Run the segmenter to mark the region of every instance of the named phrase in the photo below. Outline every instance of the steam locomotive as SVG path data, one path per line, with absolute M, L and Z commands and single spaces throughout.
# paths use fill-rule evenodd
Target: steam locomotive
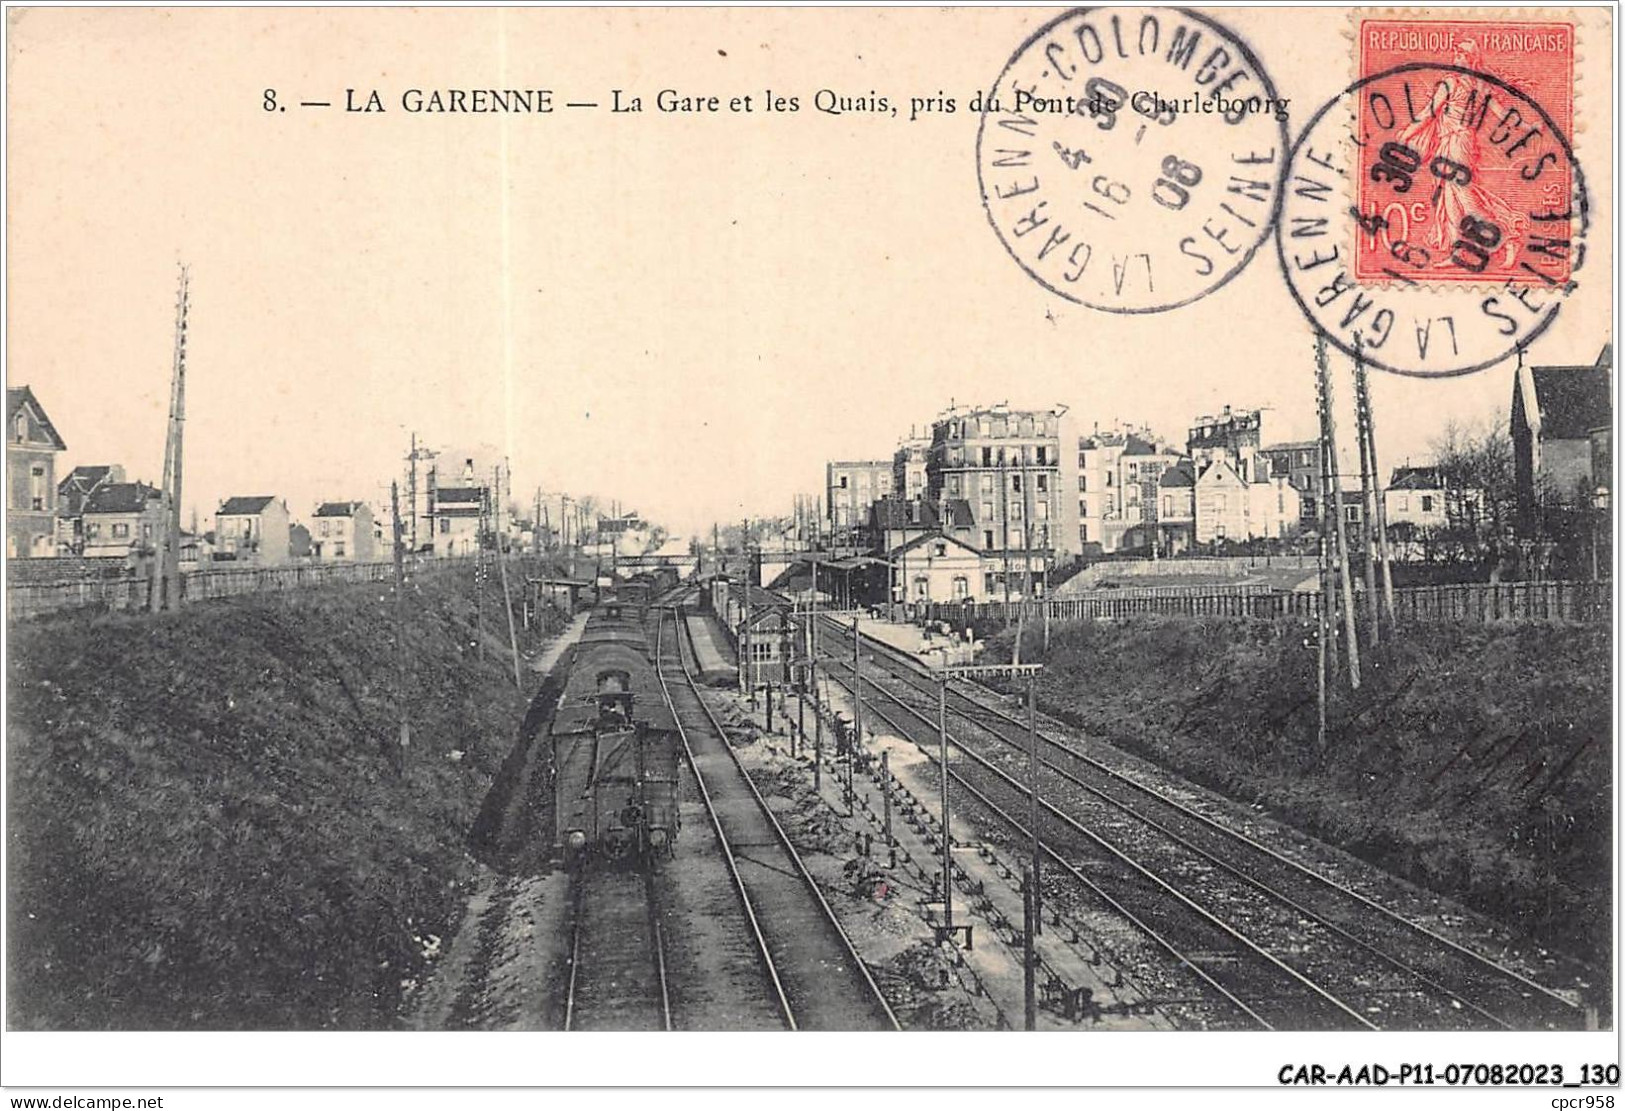
M 678 807 L 680 736 L 662 691 L 644 625 L 642 607 L 629 600 L 611 599 L 601 602 L 590 615 L 551 727 L 557 838 L 567 864 L 573 867 L 673 855 L 680 824 Z

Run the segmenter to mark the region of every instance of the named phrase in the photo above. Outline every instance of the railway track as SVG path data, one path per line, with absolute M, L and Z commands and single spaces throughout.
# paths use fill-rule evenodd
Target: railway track
M 665 949 L 651 872 L 646 862 L 626 869 L 582 868 L 572 879 L 570 962 L 565 992 L 563 1030 L 613 1031 L 672 1030 L 672 1011 L 667 984 Z
M 1223 928 L 1245 951 L 1264 960 L 1364 1027 L 1396 1029 L 1568 1029 L 1584 1024 L 1580 1007 L 1517 972 L 1399 915 L 1393 910 L 1175 798 L 1107 766 L 1076 747 L 1041 732 L 1041 797 L 1063 800 L 1065 810 L 1046 803 L 1040 837 L 1082 850 L 1097 880 L 1124 864 L 1144 882 L 1114 889 L 1124 906 L 1141 907 L 1144 892 L 1156 888 Z M 954 746 L 968 758 L 964 770 L 979 786 L 953 776 L 997 810 L 994 794 L 1027 798 L 1027 726 L 991 701 L 950 686 L 948 706 Z M 865 638 L 884 679 L 872 685 L 894 709 L 885 719 L 903 735 L 917 739 L 926 726 L 935 740 L 937 685 L 914 660 L 871 638 Z M 1168 921 L 1153 907 L 1140 924 L 1164 934 L 1162 945 L 1212 986 L 1214 964 L 1170 942 Z M 1256 989 L 1247 980 L 1226 992 L 1264 1026 L 1279 1024 L 1246 1000 Z M 833 655 L 829 662 L 849 673 L 850 662 Z M 1286 1023 L 1300 1029 L 1302 1018 L 1287 1014 Z M 1000 821 L 1019 825 L 1005 812 Z
M 725 730 L 701 697 L 691 664 L 692 647 L 680 610 L 659 611 L 655 641 L 657 672 L 684 741 L 688 761 L 760 955 L 764 982 L 786 1028 L 821 1030 L 898 1030 L 896 1018 L 814 880 L 725 737 Z

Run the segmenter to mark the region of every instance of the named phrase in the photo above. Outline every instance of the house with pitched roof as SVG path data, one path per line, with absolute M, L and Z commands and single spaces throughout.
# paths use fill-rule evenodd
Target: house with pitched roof
M 165 525 L 162 491 L 143 482 L 126 483 L 100 483 L 83 502 L 80 516 L 83 538 L 82 554 L 87 557 L 122 557 L 134 554 L 149 554 L 155 551 Z
M 51 557 L 57 555 L 56 455 L 66 449 L 66 445 L 28 385 L 7 389 L 8 413 L 7 454 L 8 494 L 6 520 L 8 557 Z
M 888 557 L 894 565 L 893 583 L 897 601 L 917 603 L 932 602 L 971 601 L 990 596 L 993 592 L 992 574 L 984 570 L 983 554 L 973 547 L 939 530 L 913 538 L 890 552 Z
M 1410 524 L 1418 530 L 1446 528 L 1450 523 L 1446 493 L 1447 482 L 1437 466 L 1403 466 L 1395 469 L 1384 493 L 1384 506 L 1388 525 Z
M 76 466 L 57 486 L 57 544 L 59 552 L 66 554 L 82 554 L 84 543 L 82 513 L 91 493 L 105 485 L 124 483 L 126 479 L 123 466 L 113 465 Z
M 1612 346 L 1605 345 L 1595 363 L 1588 366 L 1520 366 L 1516 375 L 1511 408 L 1511 434 L 1518 507 L 1517 525 L 1520 535 L 1535 537 L 1545 531 L 1549 523 L 1544 518 L 1548 511 L 1595 510 L 1606 501 L 1607 474 L 1594 469 L 1595 447 L 1599 432 L 1605 437 L 1612 421 L 1611 402 Z
M 226 499 L 216 511 L 215 560 L 273 566 L 285 564 L 290 560 L 290 522 L 286 505 L 273 495 L 237 496 Z
M 372 510 L 364 502 L 326 502 L 317 507 L 310 528 L 311 555 L 317 562 L 367 562 L 378 558 Z
M 1163 556 L 1174 556 L 1188 550 L 1195 541 L 1196 502 L 1195 497 L 1196 475 L 1193 461 L 1185 459 L 1164 470 L 1158 477 L 1158 502 L 1156 520 L 1158 553 Z

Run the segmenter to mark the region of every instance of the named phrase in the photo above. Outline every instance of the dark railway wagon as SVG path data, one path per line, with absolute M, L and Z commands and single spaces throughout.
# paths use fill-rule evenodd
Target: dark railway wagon
M 559 842 L 570 865 L 621 860 L 643 855 L 672 855 L 679 830 L 678 801 L 680 737 L 663 697 L 637 607 L 619 602 L 602 603 L 589 619 L 551 729 L 555 784 L 555 810 Z

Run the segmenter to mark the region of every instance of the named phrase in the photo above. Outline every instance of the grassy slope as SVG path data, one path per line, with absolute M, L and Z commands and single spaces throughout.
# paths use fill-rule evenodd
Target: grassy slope
M 464 839 L 493 776 L 513 744 L 525 701 L 512 687 L 498 589 L 487 592 L 485 661 L 476 658 L 470 572 L 435 571 L 424 575 L 410 600 L 412 743 L 397 771 L 392 609 L 388 586 L 361 584 L 203 604 L 176 615 L 67 617 L 12 628 L 9 665 L 9 1025 L 18 1028 L 369 1028 L 390 1026 L 406 985 L 422 971 L 431 936 L 448 934 L 470 866 Z
M 1611 730 L 1610 634 L 1606 628 L 1434 626 L 1406 630 L 1401 642 L 1366 660 L 1365 683 L 1357 694 L 1333 693 L 1325 751 L 1316 749 L 1316 692 L 1312 626 L 1149 618 L 1122 624 L 1074 624 L 1057 629 L 1039 697 L 1049 712 L 1245 802 L 1259 801 L 1309 831 L 1586 959 L 1605 959 L 1610 950 Z M 1026 658 L 1038 658 L 1040 641 L 1029 633 Z M 1009 639 L 998 638 L 991 651 L 1008 659 Z

